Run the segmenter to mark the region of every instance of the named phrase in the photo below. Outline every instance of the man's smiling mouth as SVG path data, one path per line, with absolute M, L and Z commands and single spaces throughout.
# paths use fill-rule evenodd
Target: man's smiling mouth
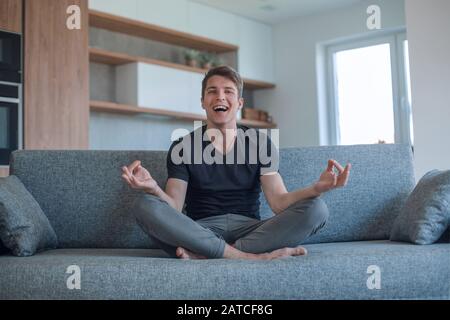
M 223 105 L 220 105 L 213 107 L 213 110 L 216 112 L 224 112 L 228 111 L 229 107 Z

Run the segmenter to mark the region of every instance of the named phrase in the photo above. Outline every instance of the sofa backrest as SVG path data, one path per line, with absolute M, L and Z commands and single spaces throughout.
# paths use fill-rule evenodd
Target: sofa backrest
M 333 159 L 339 162 L 343 167 L 350 162 L 352 167 L 347 185 L 325 193 L 321 196 L 328 206 L 330 215 L 325 227 L 321 231 L 307 239 L 306 243 L 314 243 L 346 241 L 380 240 L 389 239 L 390 231 L 394 221 L 409 194 L 415 186 L 415 181 L 411 146 L 406 144 L 376 144 L 372 145 L 330 146 L 292 148 L 280 149 L 280 174 L 283 178 L 288 191 L 312 185 L 326 168 L 328 159 Z M 261 195 L 261 213 L 263 219 L 273 215 L 263 195 Z
M 155 246 L 137 225 L 133 216 L 129 209 L 134 199 L 141 193 L 131 189 L 121 180 L 121 167 L 137 159 L 149 170 L 160 186 L 164 186 L 167 178 L 166 167 L 166 151 L 108 151 L 86 150 L 20 150 L 12 153 L 10 173 L 18 176 L 43 209 L 58 236 L 60 247 L 69 248 L 83 247 L 90 248 L 144 248 Z M 348 184 L 343 188 L 336 189 L 322 195 L 330 210 L 330 217 L 325 228 L 309 239 L 307 243 L 384 239 L 388 239 L 392 223 L 415 183 L 410 146 L 399 144 L 376 145 L 332 146 L 289 148 L 280 150 L 280 172 L 289 191 L 308 186 L 318 179 L 322 171 L 326 169 L 328 159 L 335 159 L 344 166 L 348 161 L 353 164 Z M 272 214 L 262 195 L 261 218 L 269 218 Z

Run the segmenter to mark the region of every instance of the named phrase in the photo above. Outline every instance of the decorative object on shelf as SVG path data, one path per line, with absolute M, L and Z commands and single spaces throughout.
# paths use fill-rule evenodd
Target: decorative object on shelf
M 272 117 L 265 111 L 260 110 L 253 108 L 244 108 L 242 111 L 242 116 L 244 119 L 253 120 L 257 120 L 265 122 L 272 122 Z
M 259 120 L 264 121 L 266 122 L 268 118 L 268 113 L 265 111 L 261 111 L 260 109 Z
M 243 108 L 243 110 L 242 115 L 244 119 L 253 120 L 259 120 L 259 110 L 251 108 Z
M 215 66 L 215 63 L 217 63 L 218 59 L 215 54 L 208 52 L 201 52 L 199 56 L 199 60 L 200 64 L 203 69 L 210 69 Z
M 198 61 L 200 62 L 200 66 L 204 69 L 211 69 L 213 65 L 212 63 L 213 59 L 213 54 L 209 52 L 201 52 L 199 56 L 198 57 Z
M 183 52 L 186 63 L 188 65 L 192 67 L 198 67 L 198 62 L 200 54 L 200 52 L 196 50 L 192 49 L 185 49 Z
M 220 57 L 216 54 L 214 56 L 213 54 L 212 61 L 212 67 L 217 67 L 225 65 L 225 61 Z

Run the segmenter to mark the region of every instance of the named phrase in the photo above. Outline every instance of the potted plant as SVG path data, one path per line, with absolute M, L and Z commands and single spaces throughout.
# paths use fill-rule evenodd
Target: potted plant
M 224 60 L 217 55 L 213 55 L 212 59 L 211 63 L 212 61 L 212 67 L 216 67 L 225 65 L 225 64 Z
M 201 52 L 199 56 L 199 60 L 202 68 L 206 69 L 210 69 L 212 67 L 212 63 L 214 55 L 208 52 Z
M 191 66 L 192 67 L 197 67 L 198 65 L 198 61 L 200 53 L 196 50 L 192 49 L 187 49 L 182 53 L 184 53 L 184 57 L 187 65 Z

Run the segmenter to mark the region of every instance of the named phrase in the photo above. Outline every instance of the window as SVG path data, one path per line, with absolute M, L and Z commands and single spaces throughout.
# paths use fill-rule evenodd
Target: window
M 413 144 L 411 104 L 410 92 L 407 42 L 405 33 L 397 33 L 386 36 L 332 45 L 327 48 L 329 76 L 329 113 L 330 139 L 333 144 L 342 145 L 384 143 L 406 143 Z

